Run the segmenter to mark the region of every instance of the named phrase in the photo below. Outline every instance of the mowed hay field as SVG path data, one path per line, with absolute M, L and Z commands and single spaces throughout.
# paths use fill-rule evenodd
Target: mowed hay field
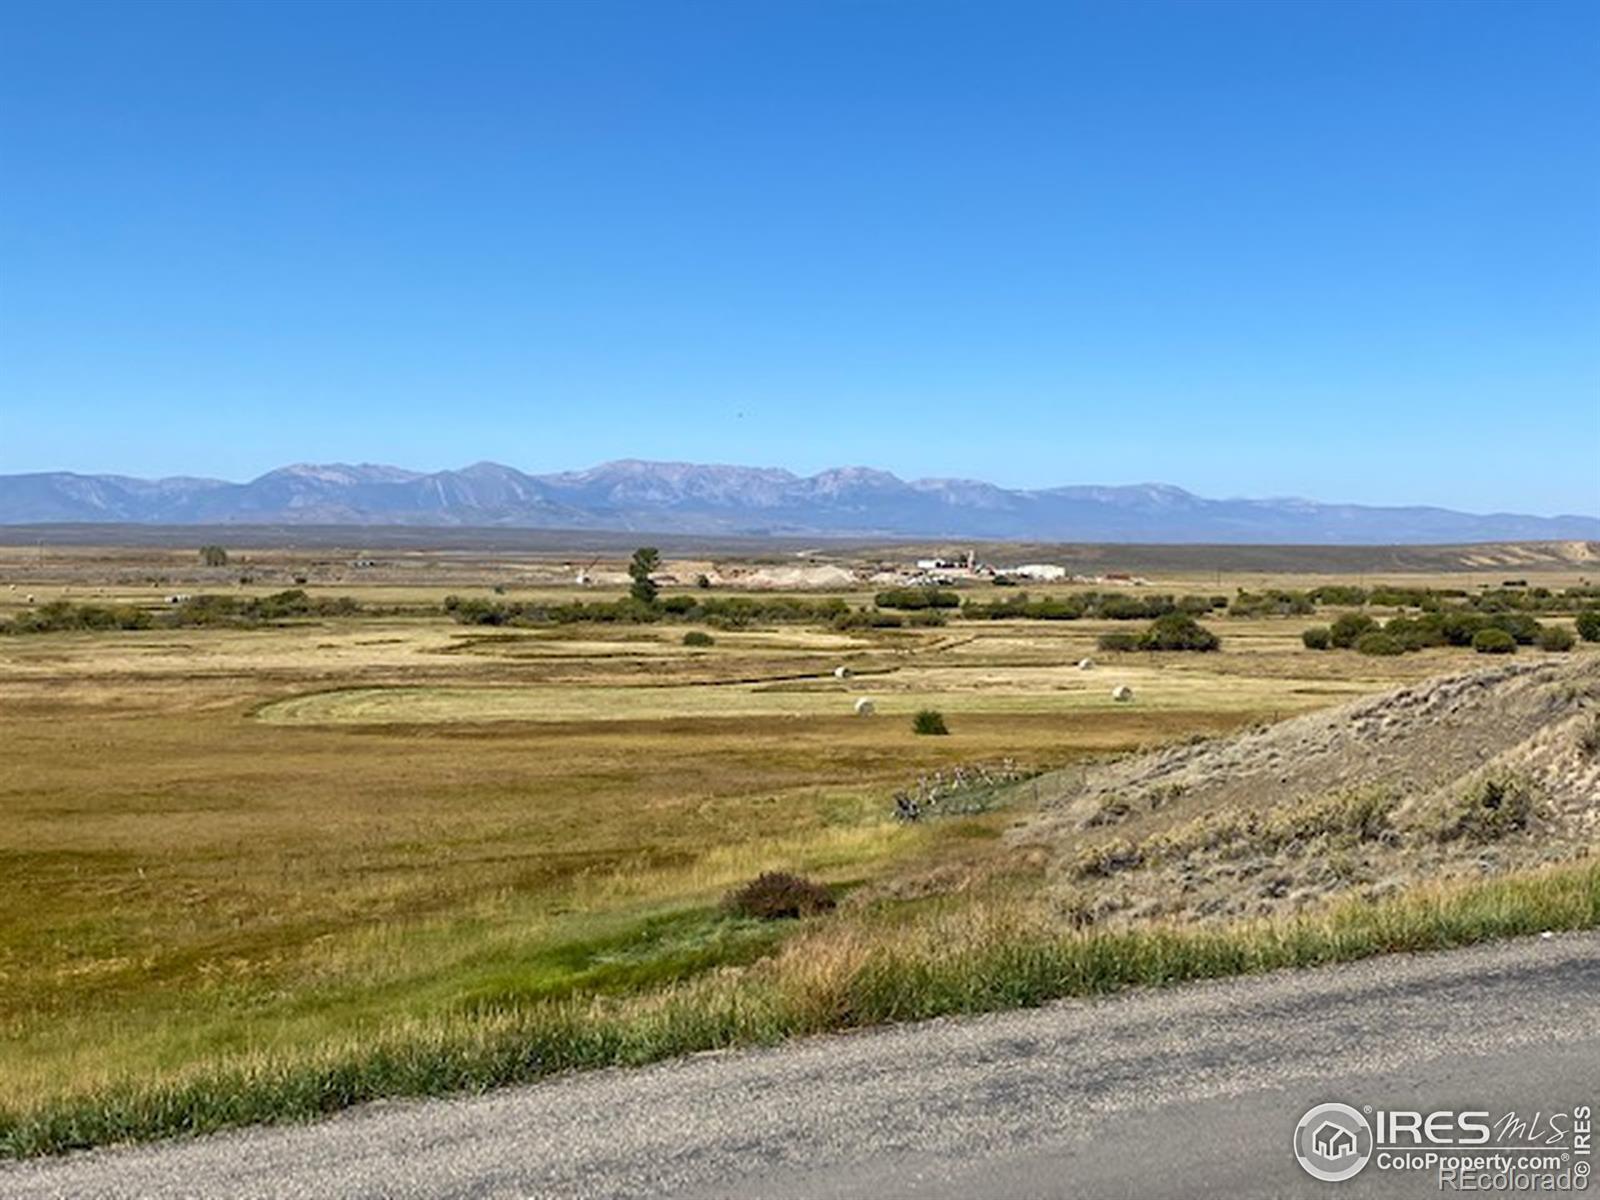
M 1212 619 L 1225 644 L 1220 654 L 1100 654 L 1095 637 L 1127 622 L 953 621 L 941 628 L 841 632 L 800 626 L 715 632 L 711 648 L 683 647 L 683 624 L 484 631 L 435 614 L 304 619 L 263 627 L 53 633 L 0 638 L 0 1074 L 16 1112 L 124 1079 L 161 1080 L 238 1056 L 290 1056 L 420 1019 L 446 1021 L 566 996 L 631 994 L 770 955 L 807 924 L 730 917 L 718 903 L 728 889 L 769 868 L 800 871 L 836 887 L 844 904 L 831 921 L 881 920 L 883 906 L 1032 888 L 1042 864 L 1014 854 L 999 835 L 1027 813 L 1026 784 L 993 812 L 899 824 L 891 797 L 929 771 L 1008 759 L 1027 770 L 1267 721 L 1470 664 L 1471 652 L 1442 649 L 1390 658 L 1310 654 L 1299 643 L 1308 618 Z M 928 706 L 947 714 L 950 737 L 914 736 L 910 714 Z M 1134 688 L 1133 704 L 1112 702 L 1115 684 Z M 860 696 L 877 704 L 875 717 L 852 715 Z

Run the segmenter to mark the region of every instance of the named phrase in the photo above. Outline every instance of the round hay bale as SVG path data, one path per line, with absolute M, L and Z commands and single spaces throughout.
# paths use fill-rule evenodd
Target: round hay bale
M 1117 702 L 1131 702 L 1134 698 L 1134 694 L 1132 689 L 1125 685 L 1118 685 L 1112 689 L 1111 694 L 1112 699 Z
M 1095 668 L 1094 659 L 1086 657 L 1077 663 L 1077 669 L 1086 671 Z
M 833 669 L 833 676 L 837 679 L 846 679 L 850 677 L 851 673 L 850 669 L 846 666 L 841 665 Z
M 862 717 L 871 716 L 875 713 L 875 704 L 870 698 L 863 697 L 856 700 L 854 706 L 854 714 Z

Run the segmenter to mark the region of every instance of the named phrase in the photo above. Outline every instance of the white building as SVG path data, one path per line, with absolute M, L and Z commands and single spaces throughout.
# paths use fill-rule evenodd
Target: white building
M 1066 568 L 1051 564 L 1026 564 L 1007 571 L 1006 573 L 1017 577 L 1039 581 L 1060 581 L 1066 579 L 1068 575 Z

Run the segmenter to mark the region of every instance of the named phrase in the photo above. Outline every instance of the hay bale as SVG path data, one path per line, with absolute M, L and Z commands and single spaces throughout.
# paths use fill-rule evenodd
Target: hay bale
M 1086 657 L 1077 663 L 1077 669 L 1085 671 L 1093 669 L 1095 666 L 1094 659 Z
M 875 712 L 875 704 L 870 698 L 863 697 L 856 700 L 854 706 L 854 714 L 861 717 L 872 716 Z
M 1120 703 L 1134 701 L 1134 694 L 1132 689 L 1126 685 L 1118 685 L 1111 690 L 1111 696 L 1114 701 Z
M 846 666 L 841 665 L 834 668 L 833 673 L 834 678 L 842 680 L 851 677 L 851 670 Z

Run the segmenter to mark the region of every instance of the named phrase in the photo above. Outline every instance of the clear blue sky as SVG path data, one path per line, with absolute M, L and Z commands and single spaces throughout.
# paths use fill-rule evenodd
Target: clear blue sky
M 0 471 L 59 469 L 247 477 L 288 461 L 384 461 L 429 470 L 489 458 L 537 472 L 628 456 L 819 468 L 850 463 L 1019 485 L 1164 480 L 1213 496 L 1280 495 L 1544 512 L 1600 512 L 1600 8 L 1584 3 L 1263 3 L 751 2 L 80 4 L 7 3 L 0 43 Z

